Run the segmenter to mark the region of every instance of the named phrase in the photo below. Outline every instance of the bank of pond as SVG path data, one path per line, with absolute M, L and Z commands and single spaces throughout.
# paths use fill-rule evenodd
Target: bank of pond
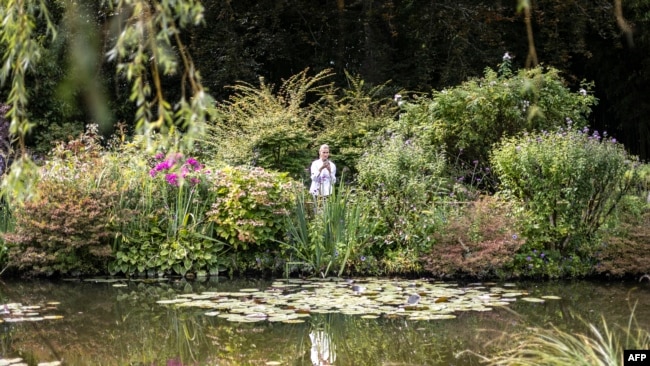
M 597 281 L 591 280 L 557 281 L 479 282 L 445 281 L 428 278 L 401 278 L 377 277 L 353 278 L 275 279 L 210 277 L 193 280 L 160 278 L 126 278 L 103 277 L 65 280 L 13 280 L 3 282 L 0 288 L 1 317 L 0 362 L 4 365 L 327 365 L 448 365 L 517 364 L 513 360 L 526 349 L 526 344 L 537 347 L 535 336 L 548 336 L 560 343 L 577 342 L 587 351 L 590 343 L 599 344 L 598 337 L 611 341 L 612 354 L 600 357 L 620 358 L 615 349 L 625 347 L 648 346 L 650 342 L 650 281 Z M 589 357 L 576 351 L 573 357 Z

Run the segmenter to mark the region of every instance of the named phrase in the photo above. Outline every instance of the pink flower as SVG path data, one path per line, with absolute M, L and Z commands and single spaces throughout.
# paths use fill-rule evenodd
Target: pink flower
M 173 173 L 171 173 L 165 175 L 165 178 L 168 183 L 169 184 L 173 186 L 177 186 L 179 185 L 178 178 L 177 174 Z
M 194 168 L 196 169 L 200 169 L 201 165 L 200 164 L 197 160 L 193 158 L 189 158 L 187 161 L 187 165 L 188 164 Z

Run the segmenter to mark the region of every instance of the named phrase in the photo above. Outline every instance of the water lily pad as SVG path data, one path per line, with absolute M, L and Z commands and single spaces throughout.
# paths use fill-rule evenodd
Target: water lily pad
M 520 300 L 528 302 L 537 303 L 544 303 L 545 301 L 544 299 L 532 297 L 524 297 L 520 299 Z
M 281 322 L 284 323 L 289 324 L 293 324 L 304 323 L 305 321 L 306 320 L 298 319 L 288 319 Z

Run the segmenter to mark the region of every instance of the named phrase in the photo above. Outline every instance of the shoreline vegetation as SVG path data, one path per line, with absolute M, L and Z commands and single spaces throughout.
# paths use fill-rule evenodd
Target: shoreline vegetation
M 216 117 L 201 127 L 205 135 L 188 143 L 180 132 L 149 136 L 118 134 L 105 141 L 93 124 L 78 138 L 57 144 L 50 154 L 15 181 L 15 164 L 4 177 L 2 248 L 0 255 L 4 276 L 78 276 L 115 275 L 161 277 L 170 276 L 249 275 L 322 277 L 420 275 L 443 279 L 612 278 L 638 278 L 650 272 L 650 259 L 646 254 L 650 246 L 650 167 L 627 153 L 622 145 L 604 131 L 590 130 L 586 119 L 596 101 L 589 84 L 574 92 L 565 87 L 556 69 L 539 67 L 515 72 L 505 57 L 497 72 L 488 68 L 483 77 L 428 95 L 386 97 L 386 86 L 366 88 L 362 81 L 350 76 L 351 90 L 323 89 L 329 72 L 308 76 L 308 69 L 286 81 L 278 90 L 268 85 L 238 85 L 235 96 L 208 113 Z M 328 143 L 342 176 L 334 194 L 327 200 L 314 202 L 306 191 L 306 168 L 321 143 Z

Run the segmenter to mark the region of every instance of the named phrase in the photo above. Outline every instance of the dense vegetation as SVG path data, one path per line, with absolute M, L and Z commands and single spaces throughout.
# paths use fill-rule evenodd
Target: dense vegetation
M 650 220 L 647 198 L 650 187 L 650 169 L 606 132 L 589 127 L 598 100 L 593 82 L 567 80 L 557 68 L 535 64 L 536 53 L 528 50 L 527 68 L 519 68 L 509 53 L 497 51 L 502 62 L 492 69 L 480 54 L 482 74 L 461 66 L 435 71 L 414 69 L 409 61 L 403 73 L 426 78 L 424 84 L 404 78 L 398 88 L 382 81 L 385 74 L 362 75 L 361 70 L 382 70 L 376 59 L 340 44 L 333 65 L 295 72 L 279 71 L 275 78 L 252 81 L 235 68 L 227 69 L 240 77 L 217 102 L 209 92 L 211 81 L 198 71 L 210 57 L 191 59 L 191 51 L 206 52 L 211 38 L 197 47 L 198 28 L 214 8 L 192 1 L 161 3 L 152 8 L 147 1 L 108 2 L 111 8 L 74 8 L 55 1 L 47 13 L 42 2 L 27 1 L 32 7 L 8 6 L 1 15 L 7 21 L 2 33 L 5 61 L 1 80 L 11 81 L 2 122 L 17 141 L 3 152 L 14 161 L 3 179 L 3 229 L 1 259 L 4 268 L 17 275 L 85 275 L 101 273 L 156 276 L 173 275 L 259 274 L 350 275 L 427 274 L 439 277 L 572 277 L 596 275 L 639 275 L 650 271 L 641 254 L 648 249 L 647 225 L 630 225 Z M 342 178 L 334 196 L 322 203 L 305 196 L 306 168 L 323 142 L 329 144 Z M 94 36 L 105 44 L 108 63 L 84 62 L 82 50 L 94 43 Z M 64 138 L 40 159 L 32 160 L 33 145 L 43 152 L 46 144 L 33 143 L 45 138 Z M 60 55 L 69 55 L 76 78 L 58 69 Z M 229 25 L 243 10 L 229 7 L 218 27 Z M 339 31 L 346 29 L 345 2 L 339 1 Z M 117 124 L 111 137 L 104 131 L 116 117 L 134 122 Z M 263 19 L 256 13 L 245 18 L 255 30 Z M 114 95 L 102 94 L 100 83 L 113 84 Z M 480 9 L 495 17 L 500 12 L 471 3 L 473 11 Z M 96 22 L 116 27 L 97 35 Z M 76 111 L 76 99 L 85 99 L 86 111 Z M 432 72 L 444 87 L 431 89 Z M 66 90 L 63 101 L 54 95 L 56 89 Z M 32 70 L 32 62 L 51 67 Z M 140 15 L 149 11 L 157 15 L 149 19 Z M 532 5 L 524 3 L 522 10 L 529 14 Z M 464 10 L 467 4 L 455 4 L 453 9 Z M 265 32 L 258 40 L 272 41 Z M 34 124 L 44 127 L 28 134 Z M 281 5 L 272 9 L 286 15 Z M 27 102 L 46 103 L 35 108 Z M 243 53 L 221 49 L 231 55 Z

